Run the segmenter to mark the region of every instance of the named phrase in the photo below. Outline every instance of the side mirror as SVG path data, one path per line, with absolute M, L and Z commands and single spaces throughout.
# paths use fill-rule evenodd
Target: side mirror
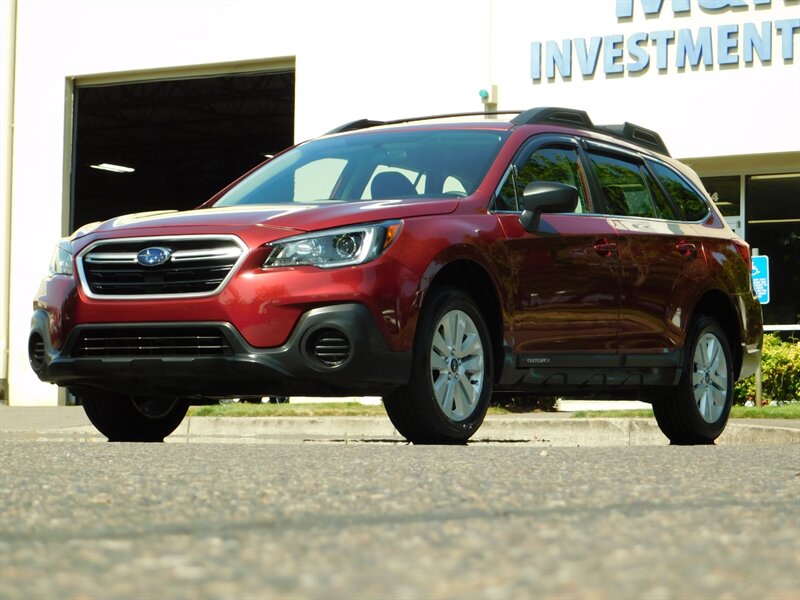
M 523 191 L 523 202 L 524 210 L 520 216 L 520 221 L 524 229 L 529 232 L 535 232 L 538 228 L 541 213 L 552 213 L 573 212 L 577 206 L 578 200 L 578 193 L 576 188 L 570 185 L 546 181 L 535 181 L 528 184 Z

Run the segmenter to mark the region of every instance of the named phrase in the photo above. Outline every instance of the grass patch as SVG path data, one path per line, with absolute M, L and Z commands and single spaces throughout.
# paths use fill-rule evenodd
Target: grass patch
M 287 417 L 359 416 L 385 416 L 385 411 L 383 405 L 366 405 L 355 402 L 309 403 L 295 404 L 290 403 L 281 404 L 241 404 L 237 403 L 218 405 L 191 406 L 187 416 L 212 417 L 272 417 L 276 416 Z M 522 411 L 516 409 L 512 410 L 497 406 L 490 406 L 488 414 L 500 415 L 515 414 Z M 539 412 L 532 409 L 524 412 Z
M 341 416 L 385 416 L 385 411 L 382 405 L 365 405 L 355 402 L 335 402 L 337 403 L 283 404 L 234 404 L 199 406 L 191 406 L 187 416 L 238 417 L 318 417 Z M 800 419 L 800 401 L 778 406 L 753 407 L 733 406 L 730 418 Z M 651 409 L 632 410 L 582 411 L 572 413 L 572 418 L 652 418 L 653 414 Z M 518 409 L 510 411 L 502 407 L 490 406 L 488 415 L 520 414 Z M 542 412 L 532 410 L 528 412 Z
M 527 407 L 513 406 L 490 405 L 487 412 L 487 415 L 507 415 L 518 414 L 541 413 L 551 413 L 556 411 L 547 410 L 532 406 Z
M 757 418 L 782 419 L 800 419 L 800 402 L 793 402 L 776 406 L 765 406 L 760 408 L 756 407 L 734 406 L 731 415 L 734 418 L 746 418 L 750 419 Z
M 382 405 L 365 405 L 355 402 L 336 402 L 338 403 L 278 404 L 236 404 L 193 406 L 189 409 L 188 416 L 239 417 L 272 417 L 276 416 L 291 417 L 344 416 L 368 416 L 385 415 L 385 411 Z
M 635 410 L 613 410 L 591 411 L 577 411 L 571 414 L 572 418 L 653 418 L 653 413 L 651 409 L 637 409 Z
M 800 419 L 800 401 L 776 406 L 748 407 L 737 405 L 732 406 L 731 418 L 750 419 L 762 418 L 767 419 Z M 653 414 L 651 409 L 643 409 L 641 410 L 621 410 L 599 411 L 579 411 L 572 414 L 573 418 L 652 418 Z

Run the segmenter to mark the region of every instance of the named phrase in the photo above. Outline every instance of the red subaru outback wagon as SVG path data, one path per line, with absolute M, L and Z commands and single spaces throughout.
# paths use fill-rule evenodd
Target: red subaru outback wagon
M 722 433 L 728 419 L 735 381 L 754 372 L 760 358 L 763 319 L 751 286 L 749 246 L 730 230 L 692 171 L 671 158 L 658 133 L 633 125 L 595 126 L 584 111 L 540 107 L 511 115 L 455 116 L 393 122 L 357 121 L 276 155 L 195 210 L 135 214 L 85 226 L 59 243 L 35 302 L 29 346 L 31 366 L 42 380 L 67 387 L 79 398 L 93 424 L 111 440 L 160 441 L 177 427 L 189 406 L 232 397 L 279 395 L 381 395 L 392 424 L 414 443 L 464 443 L 481 425 L 493 394 L 636 395 L 652 403 L 660 428 L 674 444 L 710 443 Z

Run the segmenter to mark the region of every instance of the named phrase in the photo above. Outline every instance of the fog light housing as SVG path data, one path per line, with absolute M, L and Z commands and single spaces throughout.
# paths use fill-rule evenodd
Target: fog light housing
M 339 330 L 331 327 L 327 327 L 316 330 L 308 336 L 306 344 L 306 350 L 309 356 L 310 356 L 327 368 L 332 368 L 337 367 L 345 363 L 350 359 L 352 351 L 352 345 L 346 334 Z

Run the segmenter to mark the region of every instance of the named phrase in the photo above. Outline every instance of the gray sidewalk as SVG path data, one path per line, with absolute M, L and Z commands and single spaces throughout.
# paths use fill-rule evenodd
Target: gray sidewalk
M 335 442 L 354 443 L 378 442 L 403 443 L 404 439 L 396 432 L 387 418 L 382 416 L 362 417 L 188 417 L 166 441 L 173 443 L 246 443 L 250 444 Z M 602 418 L 574 419 L 569 412 L 510 415 L 489 415 L 471 442 L 477 444 L 491 442 L 527 444 L 541 446 L 590 446 L 667 445 L 667 441 L 652 418 Z M 18 407 L 0 406 L 0 440 L 74 441 L 101 442 L 105 440 L 87 419 L 81 407 Z M 733 419 L 717 443 L 729 445 L 755 445 L 800 444 L 800 420 Z M 620 407 L 620 403 L 605 403 Z

